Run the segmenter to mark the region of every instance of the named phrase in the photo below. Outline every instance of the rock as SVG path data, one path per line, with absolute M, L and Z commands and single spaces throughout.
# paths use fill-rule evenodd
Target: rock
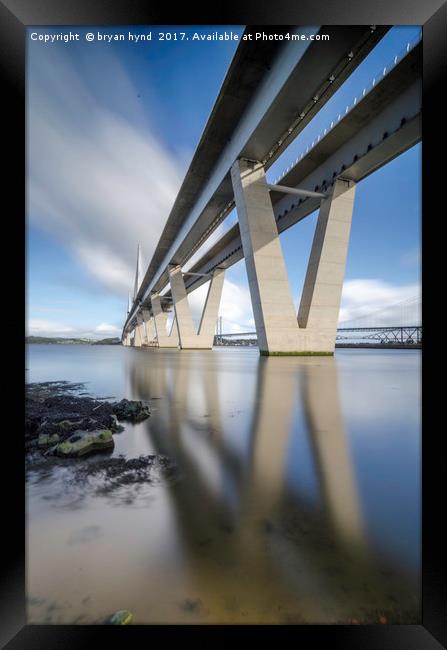
M 123 398 L 121 401 L 113 405 L 113 411 L 119 420 L 127 420 L 133 422 L 140 422 L 149 417 L 150 413 L 149 407 L 140 401 L 131 401 Z
M 111 430 L 116 432 L 120 432 L 124 430 L 124 427 L 120 425 L 117 417 L 114 413 L 109 416 L 109 426 Z
M 127 459 L 124 455 L 110 456 L 92 458 L 88 463 L 74 463 L 76 475 L 76 482 L 80 485 L 84 485 L 89 478 L 95 478 L 92 482 L 96 494 L 100 496 L 112 495 L 117 491 L 119 495 L 121 489 L 127 486 L 143 487 L 164 480 L 178 480 L 179 474 L 176 465 L 166 457 L 150 455 Z M 126 494 L 132 499 L 136 496 L 135 492 Z
M 120 610 L 115 613 L 106 620 L 106 624 L 115 625 L 127 625 L 131 623 L 133 619 L 133 615 L 130 611 L 126 610 Z
M 58 421 L 57 426 L 64 431 L 69 432 L 67 431 L 75 430 L 81 425 L 82 421 L 83 420 L 73 421 L 67 420 L 63 420 L 59 422 Z
M 57 456 L 66 457 L 77 457 L 86 455 L 96 451 L 109 450 L 114 448 L 114 443 L 111 429 L 101 429 L 103 430 L 85 431 L 77 430 L 71 436 L 64 441 L 60 443 L 55 447 L 54 452 Z
M 37 439 L 34 439 L 30 440 L 25 440 L 25 448 L 26 452 L 30 452 L 32 450 L 37 448 L 38 446 L 38 441 Z
M 51 434 L 43 433 L 39 435 L 38 440 L 38 446 L 41 447 L 48 447 L 56 444 L 60 442 L 60 437 L 57 433 Z
M 186 598 L 181 604 L 182 609 L 186 611 L 191 613 L 200 611 L 202 608 L 202 601 L 199 599 L 192 599 Z
M 33 452 L 39 451 L 41 460 L 56 455 L 60 457 L 75 457 L 87 455 L 94 451 L 104 449 L 113 449 L 114 443 L 111 434 L 124 430 L 124 420 L 135 424 L 144 420 L 150 415 L 148 402 L 124 399 L 119 402 L 112 402 L 110 398 L 94 398 L 85 393 L 78 393 L 84 385 L 65 382 L 47 382 L 38 384 L 27 384 L 26 391 L 25 435 L 25 450 L 27 454 L 33 454 L 33 459 L 39 456 Z M 98 435 L 104 431 L 109 431 L 105 438 Z M 85 438 L 87 431 L 92 438 Z M 80 436 L 79 440 L 73 438 L 73 436 Z

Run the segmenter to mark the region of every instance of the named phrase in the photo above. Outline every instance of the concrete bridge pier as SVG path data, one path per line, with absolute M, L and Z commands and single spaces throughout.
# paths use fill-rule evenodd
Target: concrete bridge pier
M 334 351 L 337 328 L 348 249 L 356 186 L 354 182 L 339 178 L 334 183 L 327 197 L 321 201 L 320 208 L 298 313 L 298 323 L 301 331 L 306 333 L 306 345 L 311 348 Z
M 175 327 L 173 326 L 169 335 L 168 336 L 166 327 L 167 323 L 167 313 L 163 311 L 160 297 L 158 293 L 153 293 L 151 296 L 151 300 L 153 315 L 153 319 L 156 338 L 158 343 L 158 347 L 165 348 L 178 348 L 178 339 Z
M 274 214 L 262 164 L 241 159 L 232 164 L 231 174 L 244 256 L 259 347 L 261 354 L 291 354 L 303 351 L 303 344 L 299 334 L 296 316 Z
M 140 347 L 143 345 L 144 339 L 144 332 L 143 317 L 141 313 L 138 313 L 136 317 L 137 323 L 135 329 L 134 346 L 136 347 Z
M 355 189 L 354 183 L 340 179 L 336 180 L 327 197 L 322 200 L 302 297 L 298 319 L 296 315 L 277 227 L 263 165 L 259 162 L 240 159 L 233 164 L 231 174 L 239 225 L 260 352 L 265 355 L 333 354 L 347 252 Z
M 144 343 L 147 344 L 154 340 L 155 336 L 153 329 L 153 324 L 151 315 L 149 309 L 143 309 L 142 312 L 143 321 L 144 339 Z
M 182 271 L 180 266 L 173 266 L 168 269 L 176 320 L 180 349 L 212 349 L 219 306 L 222 292 L 224 277 L 224 270 L 219 268 L 215 270 L 211 278 L 198 330 L 197 333 L 194 325 L 188 299 Z

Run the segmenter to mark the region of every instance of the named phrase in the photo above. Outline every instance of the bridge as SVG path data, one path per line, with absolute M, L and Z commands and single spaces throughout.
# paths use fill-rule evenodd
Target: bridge
M 336 347 L 389 347 L 422 348 L 422 326 L 411 324 L 421 320 L 421 297 L 417 295 L 401 301 L 389 303 L 375 310 L 339 323 L 337 328 L 336 339 Z M 223 332 L 223 319 L 221 315 L 217 320 L 214 346 L 231 345 L 257 345 L 257 330 L 234 332 Z M 388 321 L 394 324 L 383 324 Z
M 393 326 L 379 327 L 375 326 L 355 328 L 338 328 L 336 336 L 336 346 L 341 347 L 372 347 L 377 345 L 391 347 L 399 347 L 420 348 L 422 344 L 422 326 L 415 325 L 411 326 Z M 223 345 L 228 344 L 228 340 L 235 339 L 238 341 L 242 341 L 246 344 L 257 344 L 257 334 L 255 330 L 249 332 L 227 333 L 219 333 L 214 336 L 214 345 Z
M 421 140 L 421 39 L 408 43 L 335 118 L 275 183 L 267 183 L 266 172 L 384 36 L 389 28 L 381 26 L 320 27 L 282 28 L 291 33 L 305 33 L 316 40 L 259 42 L 241 39 L 155 251 L 141 281 L 139 264 L 122 336 L 124 345 L 212 349 L 225 271 L 243 258 L 245 262 L 260 354 L 332 354 L 335 346 L 341 297 L 357 183 Z M 299 309 L 296 315 L 278 235 L 315 211 L 319 212 Z M 194 326 L 187 295 L 206 282 L 210 283 L 198 330 Z M 235 207 L 239 221 L 205 251 L 204 243 Z M 322 48 L 316 39 L 318 34 L 330 34 L 330 41 Z M 174 309 L 172 332 L 167 333 L 168 312 Z

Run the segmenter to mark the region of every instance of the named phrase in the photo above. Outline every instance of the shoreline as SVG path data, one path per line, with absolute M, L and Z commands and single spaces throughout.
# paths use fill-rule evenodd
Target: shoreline
M 112 402 L 107 398 L 95 398 L 85 393 L 85 383 L 71 383 L 66 381 L 26 383 L 25 430 L 25 473 L 27 481 L 31 472 L 45 470 L 57 466 L 69 467 L 74 471 L 73 482 L 85 486 L 84 491 L 88 491 L 86 480 L 89 476 L 100 478 L 97 493 L 107 494 L 119 487 L 150 482 L 150 472 L 155 468 L 171 476 L 175 467 L 165 455 L 149 455 L 128 459 L 125 455 L 113 456 L 114 436 L 120 434 L 126 427 L 143 421 L 150 417 L 150 409 L 146 402 L 124 399 Z

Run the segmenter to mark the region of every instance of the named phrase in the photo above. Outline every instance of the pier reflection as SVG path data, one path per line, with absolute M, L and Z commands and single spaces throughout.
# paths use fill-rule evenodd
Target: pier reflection
M 167 486 L 176 530 L 195 591 L 189 604 L 192 622 L 348 622 L 393 617 L 398 602 L 400 612 L 414 612 L 418 597 L 417 579 L 377 552 L 364 518 L 355 467 L 344 423 L 338 388 L 337 362 L 336 358 L 274 358 L 198 351 L 146 350 L 129 356 L 128 377 L 133 398 L 152 399 L 153 413 L 147 424 L 147 433 L 158 453 L 167 455 L 178 464 L 180 479 Z M 302 458 L 306 451 L 305 439 L 310 456 L 317 497 L 310 500 L 308 491 L 299 488 L 311 479 L 304 477 Z

